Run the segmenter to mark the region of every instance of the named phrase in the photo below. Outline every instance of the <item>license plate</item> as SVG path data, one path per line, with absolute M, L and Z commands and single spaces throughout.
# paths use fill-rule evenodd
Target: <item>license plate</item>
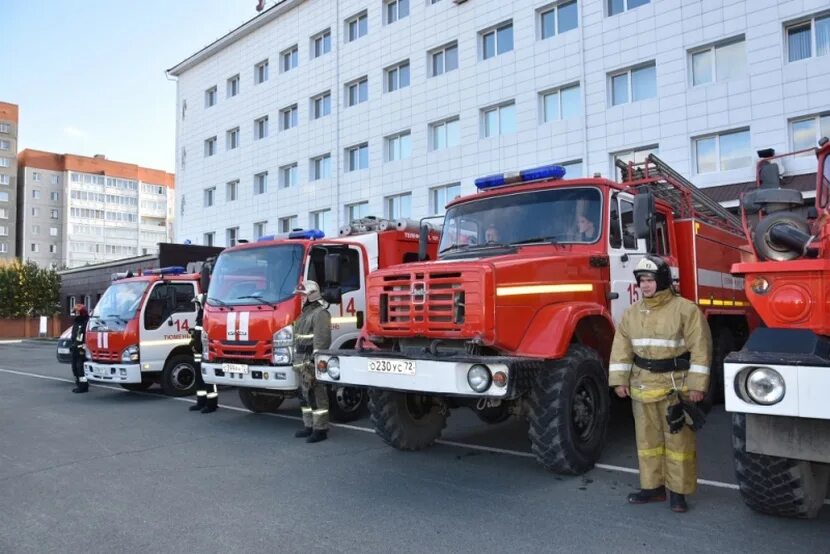
M 68 354 L 70 353 L 70 349 L 68 348 L 58 348 L 58 353 L 61 354 Z
M 244 364 L 239 364 L 223 363 L 222 368 L 223 372 L 230 373 L 234 373 L 247 374 L 249 370 L 248 365 Z
M 372 372 L 388 374 L 415 375 L 416 370 L 415 362 L 407 360 L 394 360 L 372 359 L 368 361 L 368 371 Z

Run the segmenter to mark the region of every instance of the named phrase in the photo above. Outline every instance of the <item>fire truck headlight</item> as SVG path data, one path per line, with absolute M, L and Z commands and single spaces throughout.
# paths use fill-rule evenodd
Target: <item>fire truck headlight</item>
M 770 288 L 770 284 L 768 280 L 763 277 L 755 277 L 751 284 L 751 288 L 754 293 L 759 295 L 766 294 Z
M 139 361 L 139 349 L 137 345 L 131 345 L 122 351 L 121 358 L 122 363 L 135 363 Z
M 286 365 L 291 364 L 292 360 L 292 353 L 290 348 L 281 347 L 283 348 L 273 348 L 272 363 L 275 365 Z
M 766 405 L 772 405 L 781 401 L 785 395 L 786 389 L 785 382 L 781 374 L 772 368 L 762 367 L 758 367 L 749 373 L 746 380 L 746 391 L 751 400 L 759 404 Z
M 492 381 L 492 377 L 488 367 L 480 364 L 476 364 L 469 369 L 467 375 L 467 381 L 472 390 L 480 393 L 485 391 L 490 388 Z
M 326 370 L 329 376 L 334 380 L 339 380 L 341 375 L 339 363 L 339 358 L 335 357 L 328 358 Z
M 293 326 L 286 326 L 275 333 L 272 338 L 273 346 L 275 348 L 292 346 L 293 342 Z

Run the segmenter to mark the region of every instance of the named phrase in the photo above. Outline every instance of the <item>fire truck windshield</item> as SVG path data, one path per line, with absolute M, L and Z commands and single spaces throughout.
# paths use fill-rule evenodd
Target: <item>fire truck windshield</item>
M 134 317 L 138 309 L 145 290 L 149 286 L 149 281 L 136 281 L 132 282 L 115 283 L 108 287 L 104 294 L 98 302 L 93 312 L 93 316 L 102 319 L 114 319 L 124 322 L 128 321 Z
M 301 244 L 282 244 L 227 252 L 220 254 L 211 277 L 207 303 L 213 305 L 224 306 L 245 305 L 259 303 L 277 303 L 292 297 L 299 280 L 304 250 Z
M 439 251 L 444 254 L 453 251 L 480 249 L 490 246 L 523 245 L 538 243 L 594 243 L 599 239 L 601 232 L 601 194 L 598 189 L 586 187 L 571 187 L 501 195 L 479 200 L 472 200 L 449 209 L 446 215 Z

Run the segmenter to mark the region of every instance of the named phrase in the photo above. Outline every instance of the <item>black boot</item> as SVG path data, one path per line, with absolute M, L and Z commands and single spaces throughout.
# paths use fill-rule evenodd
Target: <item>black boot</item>
M 205 414 L 206 413 L 210 413 L 215 412 L 218 408 L 218 395 L 211 397 L 206 397 L 206 401 L 205 406 L 201 409 L 201 413 Z
M 198 395 L 197 393 L 196 403 L 188 408 L 190 412 L 191 411 L 200 411 L 205 407 L 207 398 L 206 395 Z
M 88 392 L 88 386 L 89 386 L 87 381 L 81 381 L 77 376 L 75 380 L 76 384 L 76 387 L 72 389 L 72 393 L 84 393 Z
M 314 430 L 310 427 L 304 427 L 303 429 L 296 432 L 295 432 L 294 436 L 297 438 L 306 438 L 311 436 Z
M 685 499 L 685 495 L 670 491 L 670 507 L 673 512 L 684 513 L 688 511 L 688 506 Z
M 664 502 L 666 499 L 666 494 L 665 487 L 662 486 L 654 489 L 641 489 L 640 491 L 628 494 L 627 501 L 631 504 L 644 504 L 654 502 Z
M 327 439 L 327 430 L 322 430 L 316 429 L 318 430 L 314 430 L 306 440 L 307 443 L 314 443 L 323 441 Z

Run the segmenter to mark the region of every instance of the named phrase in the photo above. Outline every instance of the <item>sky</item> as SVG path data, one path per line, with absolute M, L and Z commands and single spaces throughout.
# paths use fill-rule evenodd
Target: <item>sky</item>
M 256 15 L 256 0 L 0 0 L 2 28 L 0 35 L 0 101 L 18 104 L 20 112 L 18 150 L 26 148 L 88 156 L 103 154 L 109 159 L 175 172 L 175 140 L 176 82 L 167 78 L 165 71 Z M 266 3 L 266 9 L 276 2 L 271 0 Z

